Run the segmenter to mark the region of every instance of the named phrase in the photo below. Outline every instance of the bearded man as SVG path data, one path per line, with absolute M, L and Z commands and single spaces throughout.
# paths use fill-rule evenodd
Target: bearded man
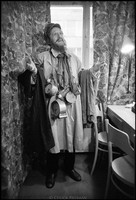
M 59 164 L 60 153 L 63 152 L 65 156 L 64 157 L 64 169 L 66 174 L 76 181 L 81 181 L 81 177 L 79 173 L 74 169 L 75 163 L 75 152 L 82 152 L 83 136 L 82 110 L 81 104 L 80 93 L 80 88 L 79 84 L 78 75 L 82 68 L 81 63 L 77 56 L 68 50 L 60 24 L 48 23 L 45 28 L 44 35 L 46 43 L 50 46 L 50 50 L 38 54 L 38 60 L 39 64 L 43 66 L 43 72 L 45 80 L 45 86 L 46 104 L 53 137 L 54 141 L 54 146 L 48 150 L 47 157 L 47 166 L 46 187 L 51 188 L 54 186 L 58 168 Z M 28 68 L 33 74 L 37 74 L 37 67 L 31 59 L 31 62 L 26 64 Z M 37 82 L 34 83 L 37 84 Z

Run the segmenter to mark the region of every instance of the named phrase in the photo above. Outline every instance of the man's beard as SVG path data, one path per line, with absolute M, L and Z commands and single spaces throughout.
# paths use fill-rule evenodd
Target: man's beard
M 58 45 L 55 43 L 54 43 L 51 41 L 50 43 L 51 47 L 57 51 L 61 52 L 65 52 L 66 48 L 66 47 L 65 43 L 63 46 Z

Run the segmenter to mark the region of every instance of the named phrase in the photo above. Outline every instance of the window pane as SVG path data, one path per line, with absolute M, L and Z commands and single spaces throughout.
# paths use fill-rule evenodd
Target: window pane
M 72 50 L 79 58 L 81 61 L 82 63 L 82 36 L 83 18 L 83 8 L 81 7 L 73 7 L 60 6 L 62 7 L 55 6 L 51 6 L 51 22 L 54 23 L 58 23 L 61 25 L 67 44 L 68 48 Z

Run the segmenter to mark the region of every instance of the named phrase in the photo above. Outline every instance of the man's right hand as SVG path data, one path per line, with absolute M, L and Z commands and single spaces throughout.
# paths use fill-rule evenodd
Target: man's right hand
M 27 69 L 34 73 L 35 74 L 37 74 L 37 69 L 33 61 L 32 62 L 32 58 L 30 57 L 31 56 L 27 57 L 26 65 L 26 69 Z

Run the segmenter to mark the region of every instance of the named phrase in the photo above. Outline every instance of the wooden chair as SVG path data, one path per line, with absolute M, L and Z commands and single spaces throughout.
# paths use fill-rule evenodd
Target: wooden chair
M 116 128 L 110 124 L 108 119 L 105 120 L 106 127 L 108 147 L 108 171 L 106 187 L 105 196 L 105 200 L 107 197 L 108 193 L 110 184 L 110 180 L 111 180 L 114 186 L 122 193 L 128 197 L 133 199 L 134 197 L 135 176 L 134 167 L 134 160 L 135 156 L 134 149 L 131 145 L 129 136 L 128 135 L 128 134 Z M 112 144 L 113 144 L 122 150 L 127 155 L 116 158 L 113 157 L 113 151 Z
M 108 146 L 107 139 L 107 135 L 105 127 L 105 121 L 104 106 L 102 102 L 98 101 L 97 100 L 96 107 L 96 116 L 97 120 L 96 123 L 94 123 L 95 142 L 95 150 L 93 163 L 91 171 L 91 174 L 92 176 L 96 167 L 96 165 L 98 161 L 98 155 L 100 159 L 101 159 L 105 152 L 108 153 Z M 113 144 L 113 151 L 116 156 L 118 156 L 123 153 Z M 102 119 L 101 120 L 101 124 L 100 122 L 101 127 L 101 131 L 99 133 L 98 126 L 98 122 L 99 122 L 98 118 Z M 98 154 L 99 151 L 99 156 Z
M 97 102 L 96 107 L 96 118 L 98 119 L 99 116 L 101 119 L 101 124 L 102 130 L 100 133 L 98 130 L 98 125 L 97 121 L 96 123 L 94 123 L 95 141 L 95 153 L 92 167 L 91 172 L 91 174 L 92 176 L 95 169 L 97 161 L 98 155 L 98 150 L 102 151 L 103 152 L 108 152 L 107 149 L 108 149 L 107 146 L 108 148 L 107 143 L 107 135 L 105 129 L 105 119 L 103 105 L 101 102 Z

